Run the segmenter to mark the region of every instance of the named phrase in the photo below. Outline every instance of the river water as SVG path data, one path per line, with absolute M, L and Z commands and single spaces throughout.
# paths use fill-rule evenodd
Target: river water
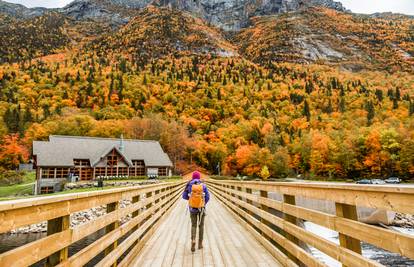
M 364 257 L 374 260 L 386 266 L 399 267 L 414 266 L 414 261 L 394 253 L 389 252 L 366 243 L 362 243 L 362 253 Z M 337 244 L 339 244 L 339 240 L 338 233 L 326 228 L 310 222 L 304 222 L 305 229 L 318 235 L 324 238 Z M 337 261 L 316 249 L 312 247 L 310 247 L 311 252 L 315 257 L 324 262 L 329 266 L 336 267 L 341 267 L 342 265 Z M 396 231 L 403 232 L 407 234 L 414 235 L 414 229 L 410 229 L 404 228 L 394 227 Z

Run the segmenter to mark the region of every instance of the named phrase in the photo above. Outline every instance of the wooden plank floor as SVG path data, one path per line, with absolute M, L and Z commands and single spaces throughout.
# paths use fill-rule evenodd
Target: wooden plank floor
M 131 266 L 148 267 L 170 266 L 179 267 L 193 267 L 204 266 L 208 267 L 219 266 L 236 267 L 249 266 L 270 266 L 274 267 L 281 266 L 249 232 L 235 220 L 229 212 L 213 196 L 207 207 L 207 215 L 205 221 L 204 248 L 193 253 L 190 250 L 190 223 L 189 212 L 186 212 L 187 202 L 180 199 L 171 212 L 168 218 L 162 223 L 157 231 L 145 245 Z

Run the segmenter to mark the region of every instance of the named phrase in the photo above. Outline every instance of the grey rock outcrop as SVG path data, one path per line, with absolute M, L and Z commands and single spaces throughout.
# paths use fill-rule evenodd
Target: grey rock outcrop
M 115 11 L 110 9 L 110 6 L 105 5 L 97 1 L 85 0 L 76 0 L 65 7 L 59 10 L 62 13 L 77 20 L 90 20 L 103 21 L 115 25 L 122 25 L 127 23 L 132 17 L 127 15 L 123 12 Z

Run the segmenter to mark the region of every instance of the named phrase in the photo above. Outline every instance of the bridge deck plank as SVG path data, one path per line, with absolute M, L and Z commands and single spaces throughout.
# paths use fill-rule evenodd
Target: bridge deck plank
M 188 211 L 186 214 L 186 202 L 181 200 L 150 240 L 146 244 L 139 255 L 130 266 L 176 266 L 195 267 L 254 266 L 266 267 L 267 266 L 281 266 L 281 264 L 268 253 L 265 249 L 243 226 L 239 224 L 225 208 L 213 197 L 208 205 L 207 210 L 207 215 L 205 221 L 204 248 L 193 253 L 190 250 L 190 221 Z

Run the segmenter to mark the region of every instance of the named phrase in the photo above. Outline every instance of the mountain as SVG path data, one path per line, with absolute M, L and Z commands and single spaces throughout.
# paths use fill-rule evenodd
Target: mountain
M 132 8 L 127 5 L 120 5 L 120 3 L 114 1 L 102 0 L 75 0 L 62 9 L 59 9 L 59 12 L 76 20 L 94 20 L 94 21 L 107 23 L 111 25 L 115 28 L 126 24 L 133 18 L 138 14 L 138 10 Z
M 63 28 L 66 19 L 61 14 L 55 13 L 48 13 L 44 15 L 23 21 L 9 18 L 7 24 L 2 24 L 0 27 L 0 63 L 9 62 L 13 62 L 28 59 L 32 59 L 44 55 L 57 52 L 57 50 L 66 47 L 70 39 L 65 32 Z
M 210 24 L 228 31 L 237 31 L 249 25 L 250 17 L 283 13 L 293 11 L 310 6 L 321 6 L 343 11 L 345 10 L 341 3 L 331 0 L 224 0 L 129 0 L 75 0 L 63 8 L 56 10 L 63 14 L 74 18 L 77 20 L 86 20 L 91 19 L 99 21 L 104 21 L 115 26 L 123 25 L 136 16 L 137 10 L 142 9 L 150 5 L 170 7 L 191 13 L 194 16 L 201 18 Z M 45 13 L 45 9 L 28 9 L 23 6 L 7 3 L 0 0 L 0 13 L 14 14 L 14 16 L 26 18 Z
M 280 0 L 276 1 L 230 0 L 198 1 L 176 0 L 76 0 L 62 9 L 44 10 L 36 17 L 19 18 L 15 14 L 32 14 L 30 9 L 0 1 L 0 8 L 7 11 L 0 14 L 0 22 L 5 21 L 0 26 L 0 39 L 2 62 L 10 62 L 37 57 L 73 48 L 81 52 L 115 56 L 119 54 L 128 56 L 142 62 L 150 62 L 152 58 L 160 58 L 170 55 L 209 54 L 220 56 L 232 56 L 241 55 L 246 59 L 261 64 L 273 62 L 313 63 L 335 65 L 353 71 L 365 69 L 377 69 L 391 72 L 400 71 L 414 71 L 414 18 L 398 14 L 387 14 L 361 15 L 347 12 L 340 3 L 327 0 Z
M 168 6 L 189 12 L 192 14 L 204 19 L 208 23 L 228 31 L 237 31 L 244 27 L 248 26 L 250 17 L 290 12 L 303 7 L 317 5 L 325 6 L 343 11 L 345 10 L 339 2 L 335 2 L 331 0 L 280 0 L 276 1 L 266 0 L 213 0 L 215 1 L 207 0 L 186 1 L 180 0 L 159 0 L 153 3 L 163 6 Z
M 413 70 L 414 60 L 414 20 L 403 15 L 397 20 L 384 19 L 341 12 L 326 8 L 315 7 L 291 13 L 278 15 L 257 17 L 253 19 L 253 26 L 243 29 L 234 37 L 233 42 L 240 45 L 240 53 L 255 62 L 264 63 L 271 61 L 284 61 L 302 63 L 322 63 L 339 64 L 351 70 L 359 70 L 366 67 L 374 69 L 401 70 Z
M 114 33 L 95 40 L 89 48 L 102 54 L 115 56 L 125 54 L 131 55 L 135 58 L 148 62 L 152 59 L 161 57 L 172 54 L 180 55 L 197 54 L 207 54 L 211 53 L 221 56 L 232 56 L 236 54 L 236 47 L 226 40 L 221 30 L 213 27 L 206 25 L 203 20 L 196 18 L 185 12 L 175 9 L 171 9 L 164 7 L 161 8 L 150 6 L 140 11 L 137 16 L 124 27 Z
M 0 63 L 21 61 L 22 60 L 29 60 L 46 55 L 60 52 L 72 48 L 81 47 L 83 43 L 88 43 L 97 37 L 113 31 L 109 24 L 90 21 L 77 21 L 60 13 L 52 11 L 47 11 L 43 15 L 25 19 L 18 19 L 14 17 L 0 14 Z
M 344 11 L 342 6 L 333 1 L 259 0 L 165 0 L 161 1 L 103 0 L 78 0 L 61 9 L 35 11 L 0 1 L 0 83 L 0 143 L 6 142 L 12 133 L 29 152 L 33 140 L 44 140 L 53 134 L 86 136 L 119 137 L 122 133 L 126 138 L 158 140 L 173 160 L 179 173 L 187 161 L 213 172 L 220 166 L 225 175 L 244 175 L 257 176 L 266 165 L 273 177 L 302 174 L 312 177 L 382 177 L 393 175 L 414 178 L 414 18 L 397 14 L 360 15 Z M 4 166 L 8 159 L 0 159 L 0 169 Z

